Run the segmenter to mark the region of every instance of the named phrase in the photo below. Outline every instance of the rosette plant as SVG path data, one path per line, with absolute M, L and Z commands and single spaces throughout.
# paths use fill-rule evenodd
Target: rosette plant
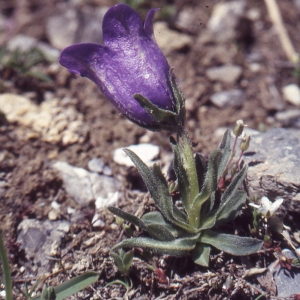
M 146 231 L 149 237 L 133 237 L 122 241 L 110 251 L 119 269 L 128 269 L 127 257 L 122 250 L 137 247 L 164 254 L 181 256 L 190 254 L 197 264 L 208 266 L 211 246 L 234 255 L 247 255 L 256 252 L 263 245 L 261 241 L 251 238 L 221 233 L 213 229 L 235 218 L 246 199 L 246 193 L 239 189 L 246 174 L 247 167 L 242 168 L 234 177 L 221 196 L 217 196 L 218 185 L 231 157 L 230 132 L 226 132 L 219 148 L 211 153 L 208 163 L 198 154 L 194 155 L 189 137 L 184 127 L 185 114 L 184 97 L 165 58 L 155 41 L 153 31 L 153 20 L 156 9 L 150 10 L 144 24 L 138 14 L 127 5 L 119 4 L 109 9 L 103 20 L 103 33 L 104 45 L 90 44 L 79 44 L 68 47 L 61 54 L 60 63 L 71 71 L 93 80 L 117 109 L 133 122 L 150 130 L 168 130 L 176 133 L 176 139 L 171 137 L 171 144 L 174 154 L 173 164 L 177 180 L 171 190 L 158 164 L 150 168 L 134 153 L 127 148 L 126 152 L 138 169 L 159 211 L 146 213 L 141 219 L 115 207 L 109 207 L 110 212 Z M 181 206 L 176 206 L 172 195 L 175 189 L 180 198 Z

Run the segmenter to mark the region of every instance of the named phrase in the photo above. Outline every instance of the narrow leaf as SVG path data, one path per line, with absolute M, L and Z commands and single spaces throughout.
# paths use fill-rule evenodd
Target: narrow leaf
M 183 165 L 182 159 L 180 153 L 180 149 L 182 152 L 182 148 L 179 143 L 177 143 L 172 137 L 170 140 L 171 146 L 173 150 L 174 156 L 173 165 L 177 180 L 178 184 L 178 189 L 180 192 L 181 197 L 183 205 L 186 211 L 188 212 L 190 203 L 191 201 L 190 196 L 190 192 L 188 176 L 186 171 Z
M 219 161 L 218 168 L 218 181 L 219 181 L 223 174 L 226 168 L 227 164 L 228 161 L 231 154 L 230 141 L 231 143 L 231 135 L 230 130 L 226 130 L 220 145 L 219 148 L 222 152 L 222 154 Z
M 157 212 L 149 212 L 142 216 L 142 220 L 146 225 L 153 224 L 159 224 L 163 226 L 169 230 L 175 238 L 179 237 L 183 237 L 187 235 L 187 232 L 179 227 L 176 227 L 170 223 L 167 222 L 164 218 L 160 212 L 156 211 Z
M 117 249 L 124 248 L 132 248 L 136 247 L 140 248 L 147 249 L 154 252 L 164 254 L 178 256 L 182 256 L 187 255 L 190 251 L 194 249 L 197 239 L 200 235 L 196 235 L 195 237 L 190 238 L 186 238 L 176 239 L 172 241 L 157 241 L 153 239 L 149 238 L 132 238 L 124 240 L 112 248 L 112 251 L 116 251 Z
M 161 205 L 160 196 L 158 192 L 158 190 L 157 181 L 149 167 L 132 151 L 129 149 L 124 149 L 124 151 L 130 158 L 137 168 L 145 183 L 148 189 L 158 208 L 161 209 Z
M 252 254 L 257 252 L 261 247 L 263 243 L 262 241 L 253 238 L 243 237 L 227 234 L 217 233 L 209 230 L 205 230 L 201 235 L 198 241 L 202 243 L 209 244 L 220 250 L 230 254 L 240 256 Z
M 142 229 L 145 229 L 146 227 L 146 226 L 142 220 L 137 217 L 118 208 L 117 207 L 109 206 L 108 209 L 111 212 L 115 215 L 116 215 L 121 218 L 125 220 Z
M 193 201 L 191 212 L 190 221 L 191 219 L 191 224 L 195 227 L 199 227 L 200 221 L 200 212 L 205 215 L 206 212 L 201 212 L 201 208 L 204 202 L 211 198 L 211 202 L 209 207 L 212 208 L 214 199 L 214 195 L 213 195 L 217 188 L 217 176 L 218 160 L 221 154 L 221 151 L 217 149 L 211 153 L 208 164 L 208 168 L 205 179 L 203 187 L 201 191 Z
M 171 232 L 165 227 L 163 225 L 159 224 L 149 224 L 146 228 L 147 232 L 151 235 L 152 238 L 162 241 L 171 241 L 175 239 Z
M 12 283 L 10 271 L 9 263 L 6 250 L 3 241 L 2 237 L 2 233 L 0 230 L 0 262 L 2 263 L 2 267 L 3 273 L 6 296 L 6 300 L 13 300 L 12 291 Z
M 221 200 L 221 204 L 228 201 L 229 198 L 233 196 L 234 192 L 235 193 L 242 183 L 246 175 L 248 167 L 246 166 L 244 166 L 240 172 L 234 177 L 230 184 L 225 191 L 222 196 Z
M 56 297 L 55 300 L 62 300 L 70 296 L 87 287 L 97 281 L 98 279 L 99 274 L 98 274 L 94 272 L 87 272 L 83 274 L 76 277 L 57 286 L 54 289 Z M 35 297 L 31 299 L 33 300 L 41 300 L 40 296 Z
M 219 209 L 217 213 L 217 218 L 216 225 L 219 225 L 235 219 L 239 213 L 241 208 L 245 202 L 247 196 L 245 192 L 243 191 L 236 191 L 236 193 L 229 198 L 228 199 Z

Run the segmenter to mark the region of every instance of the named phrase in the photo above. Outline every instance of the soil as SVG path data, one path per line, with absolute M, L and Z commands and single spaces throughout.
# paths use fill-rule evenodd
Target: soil
M 51 82 L 46 83 L 36 78 L 24 75 L 4 66 L 0 70 L 0 92 L 27 96 L 38 106 L 44 101 L 46 93 L 50 93 L 59 99 L 72 99 L 64 105 L 73 107 L 83 115 L 88 131 L 83 142 L 68 145 L 46 142 L 34 136 L 28 137 L 28 128 L 18 123 L 8 123 L 3 115 L 0 119 L 0 212 L 0 225 L 11 262 L 13 281 L 23 289 L 26 281 L 30 287 L 37 278 L 34 267 L 24 257 L 24 252 L 16 242 L 20 222 L 27 218 L 41 220 L 47 220 L 51 202 L 55 199 L 61 206 L 59 219 L 68 219 L 67 206 L 79 211 L 83 210 L 66 192 L 59 174 L 51 167 L 55 161 L 65 161 L 74 166 L 86 168 L 89 160 L 95 157 L 102 158 L 112 169 L 114 177 L 121 178 L 124 189 L 119 207 L 134 212 L 141 206 L 144 211 L 154 209 L 153 202 L 147 195 L 142 184 L 138 183 L 136 170 L 118 166 L 112 159 L 113 149 L 139 143 L 146 138 L 152 143 L 161 146 L 161 156 L 167 156 L 171 152 L 168 132 L 151 133 L 131 123 L 110 104 L 93 83 L 84 78 L 74 78 L 62 67 L 53 68 L 53 64 L 45 61 L 35 66 L 39 71 L 51 77 Z M 282 126 L 273 117 L 278 110 L 284 110 L 294 107 L 282 100 L 281 90 L 284 85 L 299 82 L 292 65 L 288 61 L 272 25 L 263 2 L 259 0 L 251 1 L 249 7 L 258 8 L 261 14 L 260 20 L 252 25 L 251 41 L 241 33 L 239 38 L 225 47 L 209 43 L 199 46 L 199 38 L 215 4 L 221 1 L 144 1 L 138 10 L 143 14 L 149 7 L 158 7 L 167 4 L 178 10 L 183 9 L 185 5 L 190 6 L 197 12 L 201 11 L 204 23 L 197 33 L 181 32 L 192 36 L 193 42 L 191 46 L 180 51 L 172 51 L 167 57 L 187 98 L 187 128 L 195 146 L 194 150 L 207 156 L 221 141 L 213 134 L 220 127 L 233 128 L 237 119 L 242 119 L 251 129 L 262 130 Z M 70 233 L 63 239 L 61 252 L 63 256 L 57 257 L 63 267 L 56 274 L 47 278 L 47 285 L 55 285 L 88 270 L 94 270 L 100 274 L 98 282 L 69 299 L 147 299 L 255 299 L 263 289 L 270 295 L 270 291 L 259 286 L 258 282 L 243 278 L 245 259 L 232 257 L 214 251 L 209 270 L 195 266 L 190 258 L 155 257 L 152 262 L 165 271 L 168 281 L 149 269 L 138 251 L 130 272 L 132 286 L 128 291 L 120 284 L 106 285 L 115 280 L 124 280 L 109 255 L 109 250 L 122 236 L 121 229 L 116 226 L 114 217 L 104 208 L 98 213 L 106 225 L 101 230 L 90 226 L 94 208 L 87 208 L 82 212 L 81 221 L 71 224 Z M 0 1 L 0 8 L 3 15 L 14 25 L 3 36 L 2 47 L 18 33 L 26 34 L 46 43 L 50 43 L 46 34 L 46 19 L 57 12 L 59 5 L 74 5 L 73 1 L 62 0 L 48 1 L 27 0 L 21 1 Z M 239 81 L 229 85 L 212 82 L 204 75 L 207 68 L 229 62 L 242 66 L 243 72 Z M 296 49 L 300 49 L 299 14 L 293 1 L 278 0 L 286 28 Z M 217 108 L 210 102 L 210 95 L 216 91 L 230 88 L 244 89 L 246 101 L 238 108 Z M 247 66 L 249 55 L 260 52 L 260 69 L 254 73 Z M 89 0 L 82 2 L 85 6 L 114 5 L 116 1 Z M 71 273 L 63 266 L 80 262 L 85 262 L 85 268 L 75 273 Z M 83 242 L 101 234 L 96 243 L 86 246 Z M 259 254 L 250 258 L 252 266 L 262 259 Z M 225 285 L 229 277 L 234 281 L 234 288 Z M 14 289 L 15 299 L 23 299 L 18 290 Z M 177 27 L 169 20 L 170 27 Z

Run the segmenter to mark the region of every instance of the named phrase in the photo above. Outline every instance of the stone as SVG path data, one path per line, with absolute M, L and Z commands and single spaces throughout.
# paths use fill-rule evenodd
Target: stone
M 242 105 L 244 98 L 244 94 L 242 90 L 235 89 L 231 89 L 233 90 L 224 91 L 212 94 L 210 98 L 213 104 L 218 107 L 220 108 L 229 107 L 227 106 L 234 107 L 238 107 Z
M 212 67 L 208 69 L 207 68 L 206 75 L 210 80 L 215 81 L 220 81 L 224 83 L 231 84 L 235 83 L 240 77 L 242 73 L 242 69 L 240 66 L 227 64 L 229 65 L 227 65 L 222 66 L 218 67 Z
M 125 148 L 129 149 L 139 156 L 142 161 L 147 165 L 149 166 L 153 164 L 153 160 L 158 157 L 159 153 L 159 147 L 155 145 L 144 143 L 145 144 L 131 145 Z M 116 163 L 120 165 L 124 165 L 128 167 L 131 167 L 135 165 L 133 163 L 124 151 L 124 148 L 119 148 L 114 151 L 113 159 Z
M 282 89 L 283 96 L 285 100 L 296 106 L 300 106 L 300 89 L 298 85 L 296 84 L 291 84 L 284 86 Z
M 95 202 L 95 205 L 96 209 L 99 209 L 104 207 L 111 206 L 117 203 L 117 202 L 120 198 L 121 197 L 121 193 L 119 192 L 113 192 L 115 193 L 109 192 L 107 196 L 107 197 L 98 196 Z
M 244 156 L 244 160 L 249 166 L 247 177 L 248 190 L 250 197 L 257 196 L 259 197 L 266 196 L 270 199 L 273 200 L 279 197 L 284 199 L 284 206 L 289 210 L 300 213 L 300 134 L 299 130 L 278 128 L 275 128 L 263 133 L 258 134 L 252 137 L 249 149 Z
M 270 271 L 273 273 L 273 277 L 277 287 L 277 297 L 288 299 L 293 295 L 299 295 L 300 293 L 300 285 L 296 283 L 300 282 L 300 270 L 295 268 L 294 268 L 290 271 L 286 269 L 282 269 L 279 264 L 277 267 L 274 267 L 274 263 L 272 263 L 269 267 Z M 282 249 L 282 254 L 288 258 L 295 259 L 297 259 L 297 256 L 289 249 Z
M 288 110 L 276 113 L 275 116 L 276 121 L 280 122 L 284 127 L 291 127 L 300 128 L 300 110 L 298 109 L 296 110 Z
M 110 167 L 107 165 L 106 165 L 104 161 L 98 158 L 92 158 L 92 159 L 88 161 L 88 168 L 90 171 L 102 174 L 102 173 L 105 175 L 110 176 L 112 175 L 112 171 Z
M 69 163 L 57 161 L 53 166 L 60 174 L 64 183 L 64 186 L 67 192 L 77 203 L 83 207 L 89 206 L 93 202 L 99 197 L 101 197 L 105 199 L 109 197 L 109 193 L 113 193 L 117 191 L 121 188 L 121 183 L 117 180 L 111 177 L 104 175 L 100 175 L 96 173 L 87 171 L 85 169 L 69 165 Z
M 167 24 L 168 23 L 160 21 L 162 22 L 155 22 L 154 25 L 154 33 L 156 41 L 158 45 L 165 55 L 167 55 L 173 51 L 177 51 L 185 48 L 190 46 L 192 42 L 192 38 L 189 35 L 178 32 L 174 30 L 169 29 Z
M 237 1 L 223 2 L 215 4 L 210 18 L 207 24 L 208 31 L 209 31 L 212 39 L 219 42 L 223 42 L 230 41 L 235 39 L 237 34 L 236 29 L 238 26 L 241 17 L 245 15 L 246 5 L 246 1 L 242 0 L 235 0 Z
M 1 110 L 5 115 L 7 121 L 12 123 L 16 122 L 23 125 L 29 129 L 25 138 L 30 139 L 32 136 L 39 137 L 44 141 L 52 143 L 57 143 L 61 142 L 63 145 L 67 145 L 75 143 L 83 143 L 88 131 L 87 125 L 83 121 L 83 115 L 80 113 L 72 106 L 62 107 L 59 99 L 49 97 L 39 105 L 32 102 L 32 101 L 25 97 L 9 93 L 0 94 L 0 104 Z M 24 138 L 24 130 L 16 130 L 22 140 Z
M 26 258 L 34 263 L 38 268 L 38 272 L 37 276 L 44 276 L 46 272 L 50 272 L 52 264 L 51 263 L 51 248 L 53 251 L 53 245 L 59 247 L 62 239 L 69 230 L 70 226 L 69 221 L 58 221 L 52 222 L 48 220 L 44 221 L 40 221 L 32 219 L 25 219 L 19 224 L 18 229 L 18 234 L 17 241 L 25 251 Z
M 75 8 L 68 8 L 53 16 L 49 18 L 46 27 L 46 32 L 51 44 L 55 47 L 62 50 L 62 49 L 75 43 L 93 42 L 94 43 L 102 43 L 103 41 L 101 25 L 104 15 L 108 8 L 106 7 L 94 7 L 83 6 Z

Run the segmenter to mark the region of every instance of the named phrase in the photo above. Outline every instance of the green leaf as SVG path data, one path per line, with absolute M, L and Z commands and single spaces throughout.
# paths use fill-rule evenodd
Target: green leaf
M 169 130 L 175 132 L 178 130 L 179 126 L 181 123 L 179 115 L 174 112 L 170 110 L 165 110 L 160 108 L 156 105 L 140 94 L 134 94 L 134 96 L 133 96 L 144 109 L 152 116 L 154 120 L 158 122 L 162 129 Z
M 227 222 L 235 219 L 239 213 L 241 208 L 245 202 L 246 200 L 247 194 L 243 191 L 236 191 L 236 193 L 229 198 L 227 198 L 227 201 L 223 203 L 219 209 L 218 209 L 216 221 L 216 225 L 220 225 L 221 223 L 225 223 Z
M 165 227 L 163 225 L 159 224 L 149 224 L 146 228 L 147 232 L 151 235 L 152 238 L 162 241 L 171 241 L 175 239 L 171 232 Z
M 132 238 L 124 240 L 118 244 L 113 247 L 111 251 L 115 251 L 121 248 L 132 248 L 136 247 L 140 248 L 147 249 L 154 252 L 164 254 L 176 256 L 183 256 L 187 255 L 190 251 L 194 249 L 197 239 L 200 236 L 198 235 L 190 238 L 186 238 L 176 239 L 172 241 L 159 241 L 149 238 Z
M 198 153 L 196 153 L 195 156 L 195 161 L 197 172 L 198 182 L 200 191 L 203 186 L 205 178 L 205 175 L 207 171 L 207 163 L 203 156 Z
M 176 176 L 178 184 L 178 189 L 180 192 L 182 203 L 186 211 L 188 212 L 191 200 L 190 197 L 190 192 L 188 176 L 186 171 L 183 165 L 182 159 L 180 153 L 182 149 L 181 145 L 175 141 L 175 139 L 171 137 L 170 139 L 170 143 L 173 150 L 174 155 L 173 166 Z
M 55 300 L 62 300 L 70 296 L 87 287 L 97 281 L 98 279 L 99 274 L 98 274 L 94 272 L 87 272 L 83 274 L 76 277 L 57 286 L 54 289 L 56 297 Z M 33 298 L 31 299 L 33 300 L 41 300 L 41 296 L 37 296 Z
M 157 180 L 150 169 L 134 152 L 129 149 L 124 149 L 124 151 L 130 158 L 137 168 L 145 183 L 150 194 L 154 200 L 159 210 L 163 209 L 162 208 L 161 198 L 158 189 L 158 184 Z
M 231 138 L 231 133 L 229 129 L 225 131 L 225 133 L 222 140 L 220 145 L 219 148 L 222 152 L 218 165 L 218 181 L 219 181 L 223 174 L 225 170 L 232 151 L 231 150 L 230 146 Z
M 214 200 L 214 193 L 217 188 L 217 177 L 218 161 L 221 154 L 221 151 L 218 149 L 211 153 L 208 164 L 208 168 L 205 179 L 203 187 L 201 191 L 193 201 L 190 218 L 191 224 L 195 227 L 199 228 L 200 222 L 200 213 L 204 216 L 207 212 L 200 211 L 202 206 L 210 197 L 211 199 L 210 208 L 212 207 Z
M 143 221 L 139 218 L 118 208 L 112 206 L 108 206 L 110 207 L 107 207 L 110 212 L 125 220 L 138 227 L 145 230 L 146 226 Z
M 240 172 L 234 177 L 230 184 L 225 191 L 222 196 L 221 200 L 221 204 L 227 202 L 229 198 L 231 198 L 240 186 L 242 183 L 247 173 L 248 167 L 246 166 L 244 166 Z
M 173 94 L 176 101 L 176 104 L 177 112 L 180 118 L 178 119 L 183 123 L 179 125 L 183 125 L 185 118 L 185 100 L 184 96 L 182 92 L 178 86 L 176 82 L 176 79 L 174 75 L 172 70 L 170 70 L 169 80 L 170 80 L 171 85 Z
M 217 233 L 210 230 L 207 230 L 203 232 L 198 240 L 198 242 L 202 243 L 209 244 L 220 250 L 233 255 L 242 256 L 252 254 L 257 252 L 261 247 L 263 243 L 262 241 L 253 238 L 243 237 L 227 234 Z
M 10 270 L 9 263 L 5 247 L 3 241 L 2 237 L 2 233 L 0 230 L 0 262 L 2 263 L 2 267 L 3 273 L 6 296 L 6 300 L 13 300 L 12 291 L 12 284 Z
M 169 193 L 168 185 L 166 180 L 161 171 L 161 169 L 159 165 L 155 164 L 153 166 L 152 173 L 153 171 L 153 176 L 157 179 L 158 183 L 157 185 L 159 189 L 159 193 L 161 197 L 162 208 L 161 211 L 164 216 L 170 221 L 177 224 L 178 223 L 183 224 L 184 228 L 187 224 L 186 223 L 187 218 L 186 214 L 177 208 L 173 203 L 172 197 Z
M 192 258 L 195 263 L 202 266 L 207 267 L 209 266 L 209 260 L 211 248 L 210 246 L 205 244 L 199 243 L 197 243 L 195 248 L 192 252 Z
M 173 226 L 172 224 L 167 222 L 164 218 L 160 212 L 156 211 L 154 212 L 149 212 L 142 216 L 142 220 L 146 225 L 153 224 L 159 224 L 163 226 L 168 229 L 175 238 L 179 237 L 183 237 L 187 235 L 187 232 L 182 229 L 183 228 Z

